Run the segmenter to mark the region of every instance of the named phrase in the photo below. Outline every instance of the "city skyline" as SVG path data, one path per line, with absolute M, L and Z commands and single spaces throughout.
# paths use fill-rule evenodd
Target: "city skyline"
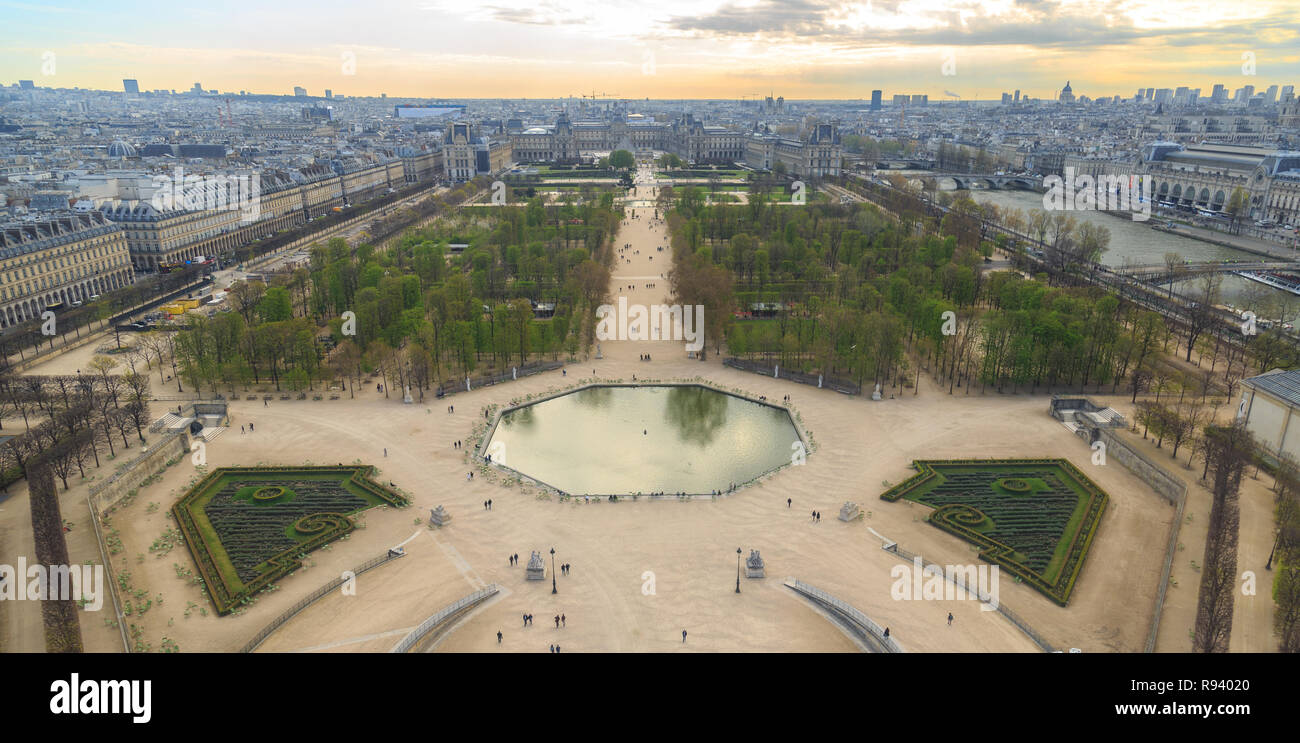
M 1286 85 L 1300 78 L 1300 16 L 1288 2 L 1259 2 L 1225 9 L 1210 3 L 1139 2 L 1102 7 L 1076 1 L 1030 5 L 1009 0 L 980 0 L 957 12 L 927 1 L 845 4 L 805 0 L 795 3 L 668 2 L 651 8 L 630 2 L 601 5 L 563 0 L 539 3 L 508 1 L 469 9 L 443 2 L 403 3 L 379 1 L 363 17 L 341 20 L 348 8 L 281 4 L 274 8 L 229 13 L 188 7 L 165 19 L 146 12 L 145 4 L 128 2 L 107 10 L 81 2 L 51 6 L 1 1 L 0 81 L 31 80 L 40 87 L 120 90 L 122 78 L 140 79 L 141 90 L 187 90 L 198 80 L 205 89 L 291 95 L 296 85 L 319 97 L 327 87 L 337 95 L 425 98 L 559 98 L 595 92 L 620 98 L 729 99 L 775 94 L 791 100 L 853 100 L 869 98 L 871 90 L 929 94 L 933 100 L 993 100 L 1015 88 L 1035 98 L 1055 97 L 1068 79 L 1077 95 L 1129 97 L 1137 88 L 1186 86 L 1199 88 Z

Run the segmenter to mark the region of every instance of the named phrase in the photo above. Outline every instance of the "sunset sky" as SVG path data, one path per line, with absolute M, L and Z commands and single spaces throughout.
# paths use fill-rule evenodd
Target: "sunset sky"
M 338 94 L 427 97 L 538 98 L 597 93 L 636 98 L 737 98 L 771 93 L 789 98 L 867 98 L 874 87 L 892 93 L 928 93 L 932 99 L 992 99 L 1017 88 L 1034 97 L 1052 97 L 1068 79 L 1077 95 L 1131 95 L 1140 87 L 1200 87 L 1206 96 L 1215 83 L 1236 87 L 1300 84 L 1300 0 L 1061 0 L 873 0 L 854 4 L 820 0 L 484 0 L 333 1 L 210 4 L 114 2 L 0 2 L 0 84 L 31 78 L 38 86 L 121 90 L 121 78 L 138 78 L 142 90 L 187 89 L 197 80 L 206 89 L 288 94 L 296 84 L 319 96 L 328 87 Z

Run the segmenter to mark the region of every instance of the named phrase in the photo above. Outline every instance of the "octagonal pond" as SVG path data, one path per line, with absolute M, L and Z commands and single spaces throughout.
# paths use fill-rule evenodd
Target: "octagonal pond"
M 791 462 L 792 456 L 803 452 L 804 443 L 787 410 L 697 385 L 591 386 L 556 397 L 503 412 L 484 450 L 496 462 L 572 495 L 620 495 L 652 492 L 706 494 L 746 482 Z

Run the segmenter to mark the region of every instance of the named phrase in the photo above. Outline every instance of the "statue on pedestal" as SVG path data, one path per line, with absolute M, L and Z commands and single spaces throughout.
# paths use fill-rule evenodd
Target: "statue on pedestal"
M 839 519 L 843 521 L 850 521 L 857 518 L 861 512 L 859 507 L 856 503 L 850 502 L 845 502 L 840 510 Z
M 534 550 L 529 559 L 526 569 L 526 576 L 527 580 L 544 580 L 545 576 L 545 563 L 540 552 Z
M 875 386 L 871 399 L 874 401 L 878 401 L 882 399 L 881 388 L 879 382 Z
M 450 515 L 445 511 L 444 506 L 440 505 L 431 511 L 430 521 L 433 525 L 441 527 L 450 521 Z

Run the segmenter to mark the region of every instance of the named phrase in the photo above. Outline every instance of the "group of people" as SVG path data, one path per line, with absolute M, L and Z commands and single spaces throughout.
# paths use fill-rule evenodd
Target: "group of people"
M 490 499 L 483 501 L 483 503 L 485 510 L 492 510 L 493 501 Z
M 639 357 L 641 361 L 651 361 L 651 357 L 650 354 L 646 353 L 647 354 L 640 354 L 640 357 Z
M 812 511 L 812 518 L 814 522 L 819 522 L 820 520 L 820 513 L 816 510 Z
M 247 428 L 249 433 L 253 432 L 254 428 L 254 424 L 251 422 L 247 424 Z M 245 433 L 245 426 L 241 424 L 241 434 Z

